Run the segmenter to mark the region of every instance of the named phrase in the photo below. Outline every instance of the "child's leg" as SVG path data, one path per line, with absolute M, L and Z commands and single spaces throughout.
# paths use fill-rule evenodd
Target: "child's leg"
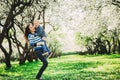
M 45 45 L 42 45 L 43 53 L 42 55 L 44 56 L 48 56 L 49 54 L 48 50 L 47 50 Z
M 43 53 L 48 52 L 48 51 L 45 45 L 42 45 Z
M 44 42 L 46 48 L 50 56 L 51 51 L 50 50 L 46 44 L 46 41 L 45 40 L 41 40 L 41 42 Z

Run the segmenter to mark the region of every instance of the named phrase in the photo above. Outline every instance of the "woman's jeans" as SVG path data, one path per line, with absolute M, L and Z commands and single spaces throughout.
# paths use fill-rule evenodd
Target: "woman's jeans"
M 48 62 L 46 58 L 47 57 L 42 56 L 42 51 L 41 50 L 37 50 L 36 52 L 35 50 L 35 53 L 39 59 L 40 59 L 43 64 L 38 73 L 36 76 L 37 79 L 39 79 L 44 71 L 47 67 L 48 66 Z

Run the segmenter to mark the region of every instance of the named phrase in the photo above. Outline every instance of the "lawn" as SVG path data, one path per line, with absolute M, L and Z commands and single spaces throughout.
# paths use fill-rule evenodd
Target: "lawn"
M 120 55 L 116 54 L 110 55 L 96 55 L 98 56 L 90 55 L 83 55 L 74 54 L 70 55 L 66 55 L 62 56 L 59 58 L 48 59 L 49 63 L 49 65 L 44 73 L 42 77 L 46 80 L 120 80 Z M 5 70 L 5 64 L 0 64 L 0 80 L 35 80 L 35 77 L 38 71 L 41 66 L 42 63 L 39 60 L 38 62 L 34 61 L 35 62 L 31 63 L 26 62 L 25 65 L 20 66 L 19 67 L 18 62 L 12 62 L 12 68 L 8 70 Z

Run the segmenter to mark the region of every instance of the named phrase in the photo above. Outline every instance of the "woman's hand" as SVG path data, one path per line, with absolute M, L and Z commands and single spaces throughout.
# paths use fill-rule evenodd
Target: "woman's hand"
M 44 42 L 39 42 L 38 41 L 37 46 L 44 45 Z

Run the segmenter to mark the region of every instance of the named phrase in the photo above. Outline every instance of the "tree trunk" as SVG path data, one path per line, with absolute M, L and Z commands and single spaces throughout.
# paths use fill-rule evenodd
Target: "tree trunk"
M 10 60 L 11 54 L 13 52 L 9 53 L 7 52 L 5 48 L 1 45 L 0 46 L 0 47 L 3 52 L 5 56 L 5 60 L 6 68 L 10 68 L 11 66 Z
M 105 45 L 101 44 L 100 47 L 100 53 L 103 54 L 107 53 L 107 50 Z
M 118 52 L 120 55 L 120 40 L 118 38 Z
M 19 64 L 22 65 L 25 63 L 24 56 L 23 54 L 20 55 Z
M 43 17 L 42 15 L 43 21 L 43 27 L 45 30 L 45 11 L 46 7 L 43 7 Z
M 115 38 L 113 36 L 113 47 L 112 52 L 115 53 L 116 47 Z
M 108 45 L 108 51 L 107 51 L 109 55 L 111 50 L 110 41 L 106 40 L 106 41 Z
M 28 43 L 26 41 L 24 49 L 22 54 L 20 54 L 20 59 L 19 63 L 20 65 L 24 64 L 26 60 L 25 55 L 26 54 L 27 56 L 28 48 Z
M 11 55 L 10 54 L 6 54 L 8 55 L 5 55 L 5 59 L 6 67 L 7 69 L 11 67 L 10 59 Z

